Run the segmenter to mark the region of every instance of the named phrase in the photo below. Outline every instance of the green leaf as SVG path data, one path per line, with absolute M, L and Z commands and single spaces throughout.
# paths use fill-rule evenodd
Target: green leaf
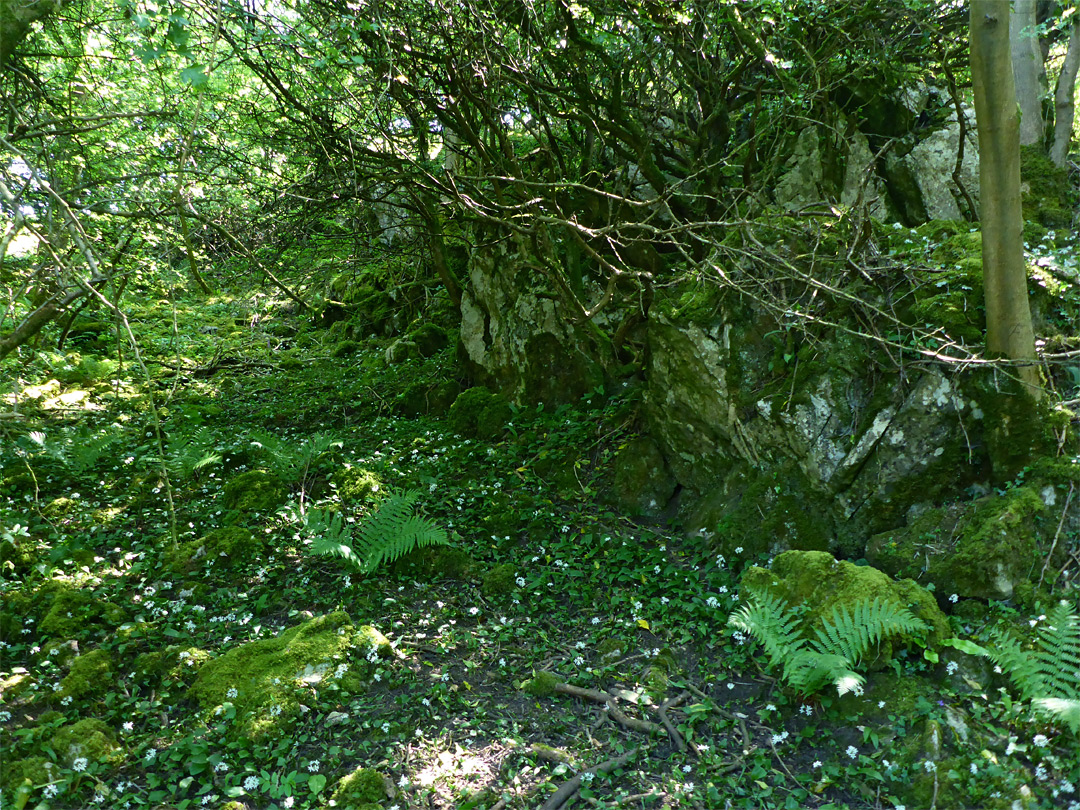
M 326 777 L 320 774 L 315 774 L 308 779 L 308 786 L 313 794 L 319 794 L 324 788 L 327 781 Z
M 196 89 L 203 87 L 208 82 L 208 76 L 203 65 L 197 64 L 184 69 L 180 73 L 180 80 Z

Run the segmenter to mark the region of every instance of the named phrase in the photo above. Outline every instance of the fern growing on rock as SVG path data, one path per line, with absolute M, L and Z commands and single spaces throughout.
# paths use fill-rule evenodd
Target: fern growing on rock
M 780 668 L 785 683 L 803 694 L 810 694 L 830 684 L 835 685 L 840 695 L 850 692 L 860 693 L 866 679 L 854 670 L 866 654 L 884 639 L 898 634 L 925 631 L 927 626 L 909 611 L 890 601 L 863 599 L 849 611 L 845 606 L 838 606 L 809 639 L 803 635 L 798 614 L 782 599 L 767 592 L 756 593 L 739 611 L 729 617 L 728 624 L 751 635 L 761 643 L 769 657 L 770 666 Z
M 1007 632 L 996 630 L 992 633 L 993 645 L 990 649 L 976 648 L 976 651 L 988 657 L 1008 675 L 1024 699 L 1030 701 L 1037 712 L 1064 723 L 1075 733 L 1080 732 L 1080 617 L 1068 601 L 1062 600 L 1041 621 L 1031 645 L 1023 644 Z
M 449 539 L 445 531 L 428 518 L 415 514 L 414 509 L 421 496 L 418 491 L 409 490 L 399 493 L 391 493 L 358 527 L 352 528 L 347 525 L 340 514 L 322 508 L 309 510 L 304 518 L 306 532 L 311 538 L 310 552 L 314 554 L 342 557 L 364 573 L 370 573 L 380 566 L 394 561 L 417 548 L 449 544 Z

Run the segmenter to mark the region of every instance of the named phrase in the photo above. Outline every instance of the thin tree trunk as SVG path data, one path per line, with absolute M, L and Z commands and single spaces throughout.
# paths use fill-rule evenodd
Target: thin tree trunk
M 1059 167 L 1064 167 L 1070 143 L 1075 112 L 1075 95 L 1077 74 L 1080 69 L 1080 24 L 1074 15 L 1067 52 L 1058 78 L 1055 96 L 1055 117 L 1054 138 L 1050 153 L 1051 160 Z
M 1044 124 L 1042 112 L 1042 103 L 1045 92 L 1045 69 L 1036 29 L 1036 0 L 1013 0 L 1013 9 L 1010 19 L 1008 36 L 1012 59 L 1012 77 L 1014 81 L 1016 96 L 1022 115 L 1020 122 L 1020 145 L 1042 144 L 1044 136 Z M 971 3 L 972 12 L 984 12 L 995 3 L 980 1 Z
M 982 0 L 970 6 L 971 66 L 980 149 L 980 194 L 984 284 L 987 324 L 987 351 L 989 355 L 1028 363 L 1017 367 L 1018 375 L 1037 399 L 1042 392 L 1036 360 L 1033 330 L 1028 299 L 1026 267 L 1023 252 L 1021 198 L 1020 194 L 1019 121 L 1009 47 L 1009 0 Z

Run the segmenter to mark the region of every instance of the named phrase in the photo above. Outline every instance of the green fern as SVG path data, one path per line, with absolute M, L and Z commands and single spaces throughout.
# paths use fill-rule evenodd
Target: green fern
M 364 573 L 370 573 L 383 564 L 390 563 L 417 548 L 449 544 L 449 539 L 445 531 L 429 519 L 414 514 L 413 510 L 421 495 L 416 491 L 411 490 L 398 493 L 392 493 L 352 532 L 339 514 L 325 509 L 310 509 L 304 517 L 305 531 L 311 538 L 310 552 L 316 554 L 338 556 L 349 562 Z
M 1031 701 L 1034 708 L 1045 716 L 1064 722 L 1074 733 L 1080 732 L 1080 617 L 1068 601 L 1062 600 L 1048 614 L 1040 624 L 1030 647 L 1017 641 L 1013 636 L 1000 630 L 992 632 L 993 645 L 990 649 L 976 648 L 976 651 L 988 657 L 1008 675 L 1024 699 Z
M 835 685 L 840 695 L 860 691 L 866 679 L 854 670 L 866 654 L 884 639 L 897 634 L 925 631 L 926 625 L 904 608 L 878 598 L 858 602 L 850 612 L 845 606 L 837 606 L 816 631 L 815 638 L 808 639 L 800 632 L 798 615 L 783 600 L 767 592 L 754 595 L 744 607 L 729 617 L 728 624 L 753 636 L 761 642 L 769 658 L 769 665 L 780 669 L 784 681 L 801 693 L 810 694 L 829 684 Z
M 170 475 L 182 480 L 190 478 L 205 467 L 222 462 L 222 456 L 212 448 L 213 439 L 207 427 L 201 427 L 189 436 L 182 436 L 170 441 L 166 466 Z
M 310 435 L 297 447 L 264 430 L 259 430 L 252 433 L 252 444 L 261 449 L 269 456 L 275 472 L 286 482 L 293 483 L 303 480 L 316 460 L 333 447 L 342 447 L 342 442 L 329 434 L 319 433 Z

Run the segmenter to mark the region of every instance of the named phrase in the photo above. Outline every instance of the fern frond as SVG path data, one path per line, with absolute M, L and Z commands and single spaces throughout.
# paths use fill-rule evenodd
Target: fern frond
M 769 666 L 785 668 L 785 662 L 803 648 L 806 642 L 798 631 L 798 619 L 784 600 L 767 592 L 755 593 L 740 610 L 732 614 L 727 621 L 729 625 L 749 634 L 758 640 L 764 648 L 769 658 Z
M 207 427 L 202 426 L 191 434 L 174 439 L 170 442 L 166 464 L 169 473 L 182 480 L 192 477 L 200 470 L 212 464 L 220 463 L 222 456 L 212 449 L 213 437 Z
M 1045 694 L 1046 690 L 1036 657 L 1029 651 L 1025 650 L 1012 636 L 1004 632 L 997 631 L 992 634 L 994 642 L 987 650 L 987 655 L 1014 683 L 1024 699 L 1028 699 Z
M 1046 698 L 1036 698 L 1033 702 L 1033 706 L 1044 714 L 1065 723 L 1073 733 L 1080 733 L 1080 699 Z
M 445 531 L 427 518 L 412 514 L 414 506 L 421 496 L 418 491 L 410 490 L 402 493 L 393 493 L 382 502 L 360 527 L 358 540 L 359 554 L 365 562 L 365 570 L 369 572 L 383 564 L 392 562 L 415 549 L 436 545 L 447 545 L 450 541 Z
M 342 442 L 329 434 L 321 433 L 313 434 L 305 439 L 299 446 L 293 445 L 264 430 L 256 430 L 251 433 L 251 444 L 260 449 L 269 457 L 270 463 L 278 475 L 287 482 L 295 482 L 303 478 L 314 462 L 324 453 L 333 447 L 342 447 Z
M 910 633 L 926 630 L 926 625 L 907 610 L 896 603 L 876 598 L 872 601 L 862 599 L 849 611 L 845 605 L 837 605 L 829 618 L 824 620 L 816 632 L 817 637 L 811 644 L 818 652 L 838 655 L 857 665 L 868 652 L 885 638 L 902 633 Z
M 325 509 L 310 509 L 304 517 L 304 531 L 311 538 L 310 553 L 342 557 L 364 573 L 369 573 L 384 564 L 392 562 L 416 548 L 449 544 L 449 539 L 445 531 L 427 518 L 413 514 L 413 508 L 421 496 L 419 492 L 410 490 L 402 493 L 391 493 L 380 505 L 354 532 L 344 522 L 340 513 L 333 513 Z

